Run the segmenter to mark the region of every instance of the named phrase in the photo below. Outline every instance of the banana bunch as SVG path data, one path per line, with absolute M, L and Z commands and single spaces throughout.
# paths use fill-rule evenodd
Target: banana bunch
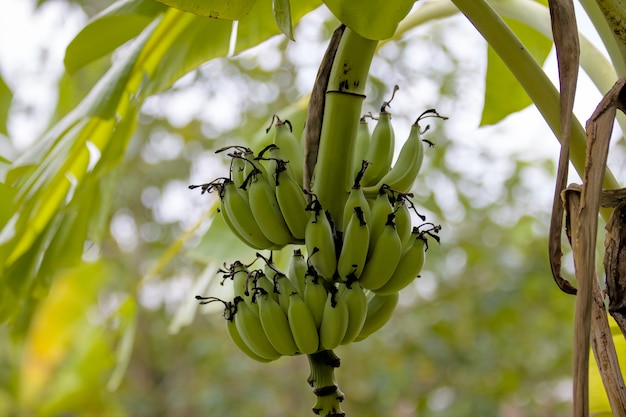
M 428 117 L 445 118 L 432 109 L 422 113 L 413 125 L 396 161 L 392 165 L 395 137 L 388 108 L 391 100 L 383 104 L 371 135 L 364 116 L 359 125 L 352 158 L 354 182 L 345 195 L 342 212 L 336 213 L 326 210 L 316 194 L 303 188 L 303 147 L 291 130 L 290 122 L 272 118 L 274 133 L 272 142 L 255 155 L 251 149 L 241 146 L 229 146 L 216 152 L 226 152 L 230 159 L 229 175 L 192 188 L 201 188 L 202 193 L 216 191 L 220 199 L 220 212 L 225 222 L 239 239 L 254 249 L 276 251 L 290 245 L 297 245 L 284 272 L 271 259 L 257 252 L 264 265 L 258 269 L 238 261 L 222 269 L 223 283 L 232 282 L 233 298 L 229 300 L 196 296 L 201 303 L 222 302 L 228 334 L 241 351 L 257 361 L 270 362 L 282 356 L 307 355 L 364 339 L 382 327 L 390 318 L 398 303 L 400 291 L 412 283 L 423 267 L 429 239 L 439 242 L 440 227 L 426 221 L 413 204 L 410 190 L 422 164 L 425 140 L 421 136 L 428 128 L 421 129 L 419 122 Z M 422 223 L 414 227 L 413 218 L 419 218 Z
M 233 298 L 227 301 L 214 297 L 195 296 L 203 304 L 219 301 L 223 304 L 227 332 L 237 347 L 252 359 L 262 362 L 269 362 L 284 356 L 315 353 L 321 350 L 330 350 L 357 340 L 362 340 L 387 323 L 399 298 L 397 292 L 390 296 L 379 296 L 364 290 L 357 281 L 331 283 L 318 275 L 314 267 L 309 265 L 302 269 L 302 256 L 299 250 L 295 250 L 289 266 L 289 275 L 282 272 L 268 259 L 257 253 L 266 263 L 262 269 L 251 269 L 250 265 L 237 261 L 220 271 L 224 272 L 222 284 L 228 281 L 232 284 Z

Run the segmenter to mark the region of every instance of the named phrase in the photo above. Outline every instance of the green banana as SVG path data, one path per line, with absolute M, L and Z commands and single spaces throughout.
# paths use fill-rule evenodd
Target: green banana
M 308 261 L 322 277 L 329 281 L 333 280 L 337 264 L 334 233 L 333 227 L 327 213 L 323 209 L 319 201 L 313 193 L 313 198 L 305 210 L 312 212 L 308 222 L 305 234 L 305 242 L 309 256 Z
M 369 204 L 361 187 L 360 184 L 361 179 L 368 165 L 367 161 L 362 161 L 361 169 L 356 175 L 354 183 L 351 189 L 345 204 L 343 212 L 343 220 L 340 228 L 336 224 L 337 230 L 345 231 L 350 220 L 353 214 L 354 208 L 358 206 L 362 209 L 364 217 L 364 221 L 369 224 L 371 216 L 371 210 Z
M 365 289 L 374 290 L 380 288 L 387 282 L 393 273 L 400 258 L 402 249 L 402 245 L 394 221 L 395 216 L 392 212 L 388 217 L 385 227 L 368 258 L 362 273 L 359 278 L 359 282 Z
M 281 355 L 270 343 L 262 327 L 259 317 L 242 298 L 238 297 L 233 302 L 235 307 L 234 320 L 237 331 L 247 346 L 257 355 L 270 360 L 278 359 Z
M 277 120 L 274 124 L 274 134 L 273 143 L 280 148 L 289 163 L 288 167 L 291 172 L 293 177 L 302 189 L 303 175 L 303 170 L 304 150 L 299 140 L 293 133 L 291 123 L 289 120 L 282 121 L 276 114 L 272 120 Z
M 365 115 L 360 118 L 360 122 L 357 131 L 353 160 L 354 173 L 356 176 L 361 168 L 362 161 L 366 160 L 367 154 L 370 144 L 371 136 L 366 118 L 368 115 Z M 371 117 L 370 113 L 369 117 Z
M 241 336 L 238 331 L 233 319 L 226 320 L 226 324 L 227 332 L 231 339 L 240 350 L 248 356 L 253 359 L 259 362 L 265 363 L 270 362 L 276 359 L 271 359 L 260 356 L 250 349 Z
M 250 210 L 259 227 L 267 238 L 276 245 L 280 247 L 295 241 L 283 217 L 274 193 L 274 189 L 270 186 L 267 176 L 262 174 L 262 170 L 254 169 L 246 179 L 243 187 L 248 189 Z
M 408 245 L 412 230 L 411 221 L 411 216 L 408 204 L 412 204 L 408 199 L 411 194 L 399 194 L 393 206 L 393 211 L 396 217 L 395 216 L 396 227 L 402 244 L 402 248 L 404 248 Z
M 423 266 L 425 261 L 425 253 L 428 248 L 427 235 L 430 236 L 438 242 L 439 238 L 436 234 L 440 230 L 440 226 L 434 226 L 430 229 L 426 230 L 420 230 L 421 226 L 413 228 L 410 244 L 403 252 L 397 265 L 395 270 L 386 284 L 373 291 L 377 294 L 382 295 L 390 295 L 403 289 L 411 283 L 417 277 Z
M 249 148 L 242 146 L 227 146 L 219 149 L 214 153 L 219 153 L 233 149 L 236 150 L 232 153 L 227 154 L 231 158 L 230 163 L 230 174 L 229 178 L 234 182 L 237 188 L 241 187 L 245 179 L 245 158 L 253 153 Z
M 220 200 L 220 211 L 225 222 L 237 237 L 243 242 L 249 246 L 256 249 L 267 249 L 275 246 L 275 244 L 266 238 L 256 221 L 244 193 L 240 193 L 232 180 L 226 178 L 220 183 L 213 183 L 202 185 L 203 191 L 207 189 L 218 189 Z M 190 189 L 200 187 L 195 185 L 189 185 Z
M 263 329 L 270 343 L 276 351 L 283 355 L 293 355 L 298 352 L 298 348 L 293 338 L 286 313 L 276 301 L 263 290 L 259 289 L 261 293 L 257 295 L 257 302 L 259 306 L 259 318 Z
M 230 155 L 231 156 L 230 173 L 230 179 L 234 182 L 236 187 L 238 188 L 242 186 L 245 179 L 244 175 L 245 165 L 246 165 L 241 153 L 235 153 Z
M 305 275 L 308 267 L 305 259 L 300 248 L 293 251 L 293 255 L 290 261 L 287 274 L 294 284 L 296 288 L 298 293 L 304 294 L 305 282 Z
M 310 310 L 299 294 L 295 293 L 290 296 L 288 315 L 288 319 L 292 335 L 300 353 L 305 354 L 312 354 L 319 350 L 319 337 L 317 328 Z
M 358 336 L 354 340 L 355 343 L 363 340 L 384 326 L 390 319 L 399 301 L 399 293 L 395 293 L 393 294 L 384 296 L 375 294 L 368 300 L 367 307 L 367 312 L 364 324 Z
M 254 312 L 258 313 L 258 303 L 256 299 L 258 293 L 258 289 L 261 288 L 270 296 L 276 301 L 278 301 L 278 295 L 275 290 L 275 286 L 272 280 L 266 275 L 264 271 L 259 269 L 260 270 L 251 271 L 250 275 L 254 284 L 252 291 L 252 297 L 251 302 L 249 305 Z
M 353 207 L 353 213 L 343 235 L 343 243 L 337 265 L 337 271 L 339 276 L 345 281 L 351 276 L 358 278 L 361 276 L 363 269 L 365 265 L 368 252 L 370 237 L 369 227 L 365 220 L 363 211 L 360 206 Z
M 223 315 L 225 319 L 227 332 L 234 343 L 241 351 L 252 359 L 264 363 L 270 362 L 278 358 L 271 359 L 261 356 L 256 353 L 245 343 L 235 325 L 234 318 L 236 308 L 233 302 L 227 302 L 215 297 L 208 297 L 196 296 L 195 298 L 200 301 L 200 304 L 208 304 L 217 301 L 223 303 L 225 307 L 224 310 Z
M 329 289 L 319 330 L 320 345 L 322 349 L 331 350 L 337 347 L 342 341 L 348 328 L 349 316 L 348 308 L 344 299 L 337 295 L 338 291 L 336 285 L 331 285 Z
M 386 109 L 393 98 L 393 95 L 390 100 L 382 105 L 376 125 L 371 135 L 370 145 L 365 159 L 371 164 L 364 174 L 362 182 L 363 186 L 372 186 L 378 183 L 390 170 L 395 148 L 395 134 L 391 122 L 391 113 L 387 112 Z M 393 94 L 397 91 L 397 86 L 395 86 Z
M 298 293 L 296 288 L 287 275 L 280 273 L 275 276 L 275 288 L 277 288 L 278 294 L 278 302 L 282 309 L 286 312 L 288 311 L 289 303 L 291 298 L 291 294 Z
M 344 336 L 340 344 L 344 345 L 352 342 L 359 334 L 365 322 L 367 311 L 367 305 L 368 301 L 364 291 L 358 281 L 352 281 L 345 284 L 346 285 L 340 284 L 339 289 L 338 296 L 345 301 L 348 311 L 348 326 Z
M 380 187 L 379 193 L 374 202 L 371 208 L 370 222 L 368 222 L 370 231 L 370 239 L 369 252 L 371 252 L 376 244 L 385 227 L 389 214 L 393 213 L 393 206 L 390 200 L 390 193 L 395 202 L 395 198 L 387 186 Z
M 303 189 L 288 170 L 285 163 L 279 160 L 277 165 L 275 174 L 276 178 L 276 190 L 275 188 L 276 199 L 284 219 L 291 233 L 296 240 L 303 242 L 305 237 L 305 232 L 308 222 L 308 216 L 306 212 L 307 201 Z
M 315 270 L 314 267 L 310 266 L 307 271 L 305 277 L 305 284 L 304 291 L 302 294 L 304 300 L 312 314 L 317 329 L 320 327 L 323 315 L 324 307 L 327 297 L 327 291 L 319 276 Z
M 383 184 L 387 184 L 393 190 L 405 193 L 409 192 L 419 172 L 423 162 L 424 152 L 424 146 L 421 137 L 422 131 L 419 122 L 427 117 L 437 117 L 445 120 L 447 117 L 439 115 L 434 109 L 429 109 L 422 113 L 411 127 L 409 135 L 402 147 L 397 160 L 391 169 L 380 179 L 376 185 L 368 187 L 364 187 L 364 192 L 366 196 L 374 195 Z
M 227 270 L 220 269 L 219 272 L 223 272 L 226 274 L 222 277 L 232 279 L 233 283 L 233 289 L 234 297 L 238 296 L 250 303 L 251 295 L 249 284 L 249 273 L 248 266 L 238 261 L 236 261 L 231 264 Z
M 373 291 L 377 294 L 382 295 L 389 295 L 400 291 L 412 282 L 418 275 L 424 265 L 426 240 L 418 231 L 411 244 L 402 254 L 394 272 L 387 282 L 381 287 Z

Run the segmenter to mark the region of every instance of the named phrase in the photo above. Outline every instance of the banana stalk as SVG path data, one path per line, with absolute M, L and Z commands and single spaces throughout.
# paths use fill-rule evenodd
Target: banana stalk
M 343 207 L 352 183 L 353 165 L 352 156 L 354 152 L 366 82 L 370 66 L 378 41 L 366 39 L 346 28 L 342 37 L 335 56 L 327 87 L 318 155 L 312 181 L 312 190 L 325 208 L 329 211 L 336 222 L 343 223 Z M 343 224 L 336 224 L 338 230 L 343 230 Z
M 340 359 L 334 354 L 332 350 L 323 350 L 310 355 L 307 355 L 310 367 L 310 375 L 307 380 L 317 398 L 313 411 L 316 415 L 323 416 L 341 416 L 345 415 L 341 408 L 340 403 L 344 400 L 344 395 L 337 385 L 334 374 L 334 370 L 340 366 Z

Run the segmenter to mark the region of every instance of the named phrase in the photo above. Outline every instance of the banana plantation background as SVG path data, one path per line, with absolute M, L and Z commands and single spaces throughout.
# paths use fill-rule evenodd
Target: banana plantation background
M 41 40 L 32 50 L 2 46 L 0 95 L 0 214 L 3 269 L 0 286 L 0 415 L 205 416 L 310 415 L 314 400 L 306 380 L 309 365 L 304 357 L 284 358 L 269 364 L 256 363 L 242 354 L 228 338 L 219 306 L 198 306 L 194 295 L 223 294 L 217 268 L 235 259 L 252 260 L 255 253 L 238 242 L 214 213 L 215 198 L 187 190 L 187 185 L 210 180 L 226 172 L 226 160 L 213 152 L 226 144 L 260 144 L 274 112 L 301 130 L 307 98 L 327 42 L 338 22 L 319 1 L 292 2 L 295 43 L 278 33 L 269 2 L 259 0 L 250 15 L 240 21 L 237 44 L 228 58 L 231 22 L 198 23 L 184 34 L 164 31 L 151 47 L 164 49 L 153 76 L 139 77 L 116 133 L 106 147 L 89 147 L 87 176 L 78 179 L 70 201 L 53 207 L 56 169 L 77 162 L 71 139 L 86 133 L 97 144 L 118 109 L 105 108 L 119 88 L 105 84 L 90 90 L 114 63 L 123 74 L 125 57 L 139 52 L 132 42 L 113 50 L 142 31 L 166 6 L 144 1 L 133 12 L 120 12 L 70 42 L 92 17 L 112 4 L 111 0 L 1 1 L 3 20 L 19 13 Z M 342 409 L 353 416 L 568 416 L 571 408 L 572 327 L 574 298 L 561 292 L 552 282 L 547 255 L 547 235 L 558 149 L 556 141 L 537 112 L 469 22 L 460 13 L 411 25 L 381 46 L 373 62 L 364 109 L 375 114 L 396 83 L 400 88 L 391 107 L 398 139 L 403 141 L 414 118 L 432 106 L 450 118 L 425 135 L 435 146 L 427 150 L 424 167 L 415 188 L 416 202 L 431 221 L 442 225 L 441 245 L 431 245 L 422 277 L 402 293 L 401 303 L 390 323 L 367 340 L 336 349 L 343 362 L 336 375 L 347 399 Z M 534 54 L 555 80 L 551 39 L 515 22 Z M 32 230 L 18 221 L 12 227 L 38 234 L 16 241 L 9 230 L 16 208 L 12 201 L 29 201 Z M 601 95 L 593 91 L 576 109 L 584 121 Z M 24 174 L 31 180 L 28 196 L 9 184 Z M 619 161 L 623 154 L 623 140 L 616 145 L 611 157 Z M 3 43 L 20 43 L 20 37 L 3 34 Z M 90 118 L 71 117 L 82 109 Z

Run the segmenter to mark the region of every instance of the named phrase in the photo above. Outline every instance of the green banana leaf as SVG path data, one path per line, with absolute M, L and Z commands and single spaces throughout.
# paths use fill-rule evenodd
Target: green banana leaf
M 527 107 L 533 103 L 520 84 L 498 55 L 494 52 L 492 48 L 488 47 L 486 81 L 483 112 L 480 124 L 485 125 L 495 124 L 502 120 L 506 117 Z M 543 64 L 552 48 L 552 41 L 534 29 L 511 19 L 505 19 L 505 21 L 522 42 L 538 63 Z
M 397 0 L 393 1 L 367 0 L 356 1 L 352 0 L 324 0 L 325 4 L 335 16 L 339 20 L 352 30 L 363 37 L 375 40 L 380 40 L 392 37 L 395 32 L 398 25 L 407 15 L 415 2 L 415 0 Z
M 183 11 L 193 13 L 198 15 L 217 19 L 232 20 L 240 20 L 249 14 L 256 1 L 256 0 L 169 0 L 156 0 L 170 7 L 176 8 Z

